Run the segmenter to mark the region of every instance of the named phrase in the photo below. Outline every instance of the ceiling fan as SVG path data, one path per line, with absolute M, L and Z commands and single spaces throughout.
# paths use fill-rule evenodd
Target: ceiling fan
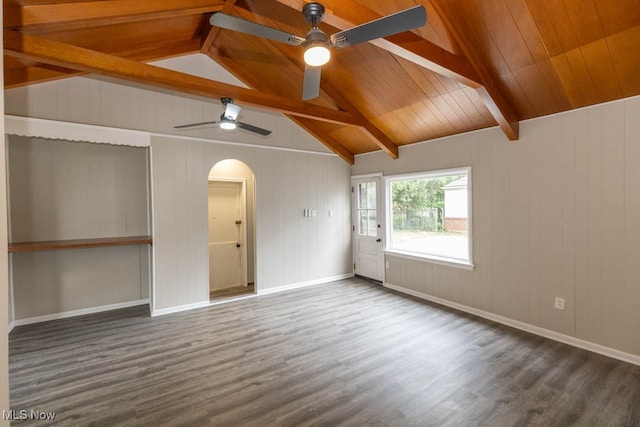
M 242 107 L 233 103 L 233 99 L 228 97 L 223 97 L 221 100 L 222 104 L 225 105 L 225 110 L 220 117 L 220 120 L 216 121 L 211 121 L 174 126 L 175 129 L 181 129 L 198 126 L 219 124 L 220 128 L 226 130 L 232 130 L 238 128 L 242 129 L 262 135 L 267 136 L 271 134 L 271 131 L 255 126 L 241 122 L 236 120 L 240 111 L 241 111 Z
M 330 47 L 342 48 L 421 27 L 426 23 L 426 11 L 422 4 L 346 30 L 335 33 L 329 36 L 318 27 L 324 15 L 325 7 L 316 1 L 304 5 L 302 12 L 306 20 L 313 26 L 304 38 L 276 29 L 219 12 L 214 14 L 210 19 L 210 25 L 245 33 L 296 46 L 303 46 L 305 50 L 304 55 L 305 67 L 303 89 L 303 100 L 315 99 L 319 94 L 321 71 L 321 66 L 327 63 L 330 58 Z

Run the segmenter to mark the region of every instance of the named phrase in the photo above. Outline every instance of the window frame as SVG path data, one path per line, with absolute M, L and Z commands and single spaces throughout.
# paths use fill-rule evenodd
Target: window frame
M 472 201 L 473 197 L 472 184 L 472 173 L 471 166 L 461 167 L 393 175 L 384 176 L 385 229 L 385 243 L 384 252 L 387 254 L 409 259 L 425 261 L 432 263 L 470 270 L 474 270 L 473 257 L 473 227 L 472 214 L 473 210 Z M 414 252 L 392 248 L 393 218 L 392 211 L 391 186 L 393 182 L 415 179 L 432 178 L 458 174 L 467 174 L 467 196 L 468 230 L 467 234 L 468 256 L 467 260 L 433 254 Z

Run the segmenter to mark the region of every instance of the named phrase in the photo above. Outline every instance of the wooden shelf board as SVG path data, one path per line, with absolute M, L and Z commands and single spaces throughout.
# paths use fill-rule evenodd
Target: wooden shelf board
M 8 248 L 9 253 L 42 251 L 80 248 L 97 247 L 118 246 L 129 245 L 152 244 L 152 240 L 151 236 L 130 236 L 126 237 L 99 238 L 87 239 L 63 240 L 50 241 L 28 242 L 19 242 L 9 243 Z

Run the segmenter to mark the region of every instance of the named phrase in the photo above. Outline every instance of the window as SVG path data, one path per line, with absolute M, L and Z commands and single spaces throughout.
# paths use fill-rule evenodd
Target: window
M 376 197 L 377 191 L 375 182 L 367 182 L 363 183 L 359 183 L 357 187 L 357 204 L 358 226 L 358 233 L 363 236 L 377 236 L 377 212 Z
M 472 266 L 471 247 L 471 183 L 470 168 L 460 168 L 405 175 L 390 176 L 386 180 L 387 185 L 388 231 L 387 248 L 389 252 L 430 259 L 442 262 Z

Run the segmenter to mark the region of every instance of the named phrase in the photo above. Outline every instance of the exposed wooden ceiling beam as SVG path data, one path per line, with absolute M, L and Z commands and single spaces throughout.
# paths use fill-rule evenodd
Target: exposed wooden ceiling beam
M 360 120 L 361 126 L 372 141 L 381 149 L 394 159 L 399 158 L 399 153 L 398 146 L 383 132 L 354 106 L 348 99 L 324 79 L 321 82 L 321 89 L 331 98 L 335 101 L 338 106 Z M 291 57 L 288 52 L 283 49 L 281 43 L 272 43 L 275 49 L 280 52 L 283 56 L 288 57 L 290 61 L 296 68 L 300 70 L 300 78 L 303 79 L 303 70 L 304 64 L 300 64 L 300 61 Z M 267 26 L 272 23 L 264 18 L 257 16 L 257 22 Z M 256 79 L 252 79 L 252 83 L 248 83 L 250 87 L 258 88 Z M 310 133 L 315 134 L 312 128 L 306 128 Z M 234 73 L 240 72 L 239 67 L 235 67 Z
M 519 122 L 515 113 L 498 88 L 488 69 L 479 58 L 477 54 L 473 49 L 469 48 L 470 44 L 463 35 L 451 22 L 444 12 L 438 0 L 431 0 L 431 4 L 435 9 L 445 26 L 471 64 L 474 69 L 481 79 L 482 86 L 476 89 L 485 104 L 509 140 L 517 140 L 519 137 Z
M 354 154 L 345 148 L 342 144 L 320 129 L 318 125 L 312 121 L 289 115 L 285 115 L 290 119 L 317 139 L 332 151 L 348 163 L 353 165 L 355 161 Z M 269 91 L 268 87 L 253 75 L 245 71 L 243 67 L 239 65 L 230 58 L 224 61 L 222 56 L 218 55 L 214 45 L 206 53 L 210 58 L 233 74 L 244 83 L 248 86 L 260 91 L 267 92 Z
M 216 27 L 211 27 L 209 31 L 203 41 L 201 45 L 201 52 L 206 54 L 209 50 L 215 41 L 218 35 L 222 28 Z M 236 0 L 227 0 L 221 10 L 219 11 L 226 14 L 230 14 L 235 5 Z
M 331 85 L 324 80 L 321 84 L 322 90 L 326 92 L 329 96 L 335 100 L 338 105 L 346 111 L 352 114 L 357 118 L 361 120 L 363 130 L 376 145 L 394 159 L 399 158 L 399 153 L 398 146 L 383 132 L 373 123 L 360 112 L 347 98 Z
M 85 73 L 64 69 L 57 67 L 51 67 L 39 66 L 40 64 L 34 65 L 25 65 L 25 67 L 5 69 L 4 72 L 4 88 L 9 89 L 28 85 L 30 84 L 46 82 L 83 74 Z
M 317 122 L 308 119 L 298 118 L 293 118 L 294 122 L 299 126 L 312 135 L 348 163 L 352 165 L 355 163 L 355 155 L 352 153 L 339 142 L 332 137 L 325 131 L 319 128 Z
M 4 85 L 5 89 L 12 88 L 86 74 L 85 72 L 52 66 L 48 64 L 29 62 L 20 67 L 5 68 Z M 154 61 L 187 54 L 198 51 L 199 47 L 199 40 L 194 39 L 136 49 L 112 53 L 117 56 L 137 61 Z
M 341 124 L 361 126 L 361 122 L 349 113 L 315 105 L 298 100 L 263 93 L 195 76 L 150 65 L 115 56 L 49 40 L 41 37 L 9 31 L 5 31 L 4 36 L 5 54 L 21 58 L 86 72 L 99 74 L 133 82 L 209 98 L 218 98 L 222 96 L 231 96 L 242 103 L 297 116 Z
M 91 26 L 110 25 L 127 22 L 134 22 L 142 20 L 156 19 L 215 12 L 221 10 L 224 1 L 200 0 L 173 0 L 151 1 L 109 0 L 37 4 L 29 4 L 4 7 L 4 27 L 29 32 L 53 31 L 57 29 L 66 30 Z
M 519 124 L 515 113 L 500 92 L 490 74 L 478 59 L 474 52 L 467 48 L 469 44 L 464 41 L 461 36 L 444 15 L 436 0 L 432 0 L 433 6 L 451 34 L 460 46 L 465 57 L 455 55 L 444 49 L 420 37 L 413 33 L 407 32 L 381 39 L 374 40 L 369 42 L 391 53 L 444 76 L 476 89 L 488 109 L 507 137 L 511 140 L 518 139 L 519 129 Z M 322 0 L 323 5 L 328 9 L 322 21 L 342 30 L 383 17 L 354 0 Z M 305 0 L 275 0 L 281 3 L 301 11 Z

